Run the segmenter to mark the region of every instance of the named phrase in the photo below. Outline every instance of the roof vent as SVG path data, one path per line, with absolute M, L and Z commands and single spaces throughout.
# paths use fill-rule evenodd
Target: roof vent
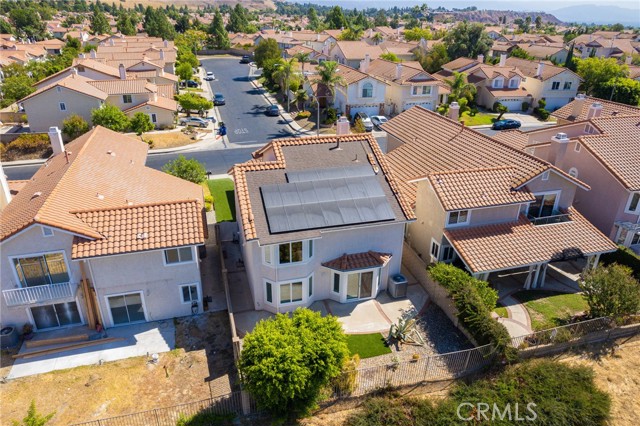
M 116 153 L 114 151 L 110 150 L 109 151 L 108 149 L 107 154 L 113 157 L 117 156 L 116 155 Z
M 104 200 L 104 196 L 103 194 L 97 193 L 96 196 L 99 200 Z
M 569 139 L 567 134 L 565 133 L 560 132 L 555 135 L 555 138 L 559 140 L 567 140 Z
M 136 234 L 136 238 L 139 240 L 144 240 L 148 238 L 148 233 L 146 232 L 141 232 L 143 233 L 138 233 Z
M 36 198 L 42 195 L 42 192 L 38 191 L 39 192 L 35 192 L 32 197 L 33 198 L 31 199 Z

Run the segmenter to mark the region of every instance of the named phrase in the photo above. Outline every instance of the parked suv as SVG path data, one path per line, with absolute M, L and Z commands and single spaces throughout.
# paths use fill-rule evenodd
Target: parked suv
M 365 130 L 369 132 L 373 130 L 373 124 L 371 120 L 367 114 L 363 112 L 357 112 L 354 116 L 353 121 L 354 125 L 358 118 L 360 118 L 365 128 Z
M 200 127 L 204 128 L 208 127 L 209 122 L 206 120 L 202 118 L 196 117 L 184 117 L 179 120 L 180 125 L 187 126 Z
M 243 55 L 240 61 L 241 64 L 249 64 L 251 61 L 251 57 L 248 55 Z

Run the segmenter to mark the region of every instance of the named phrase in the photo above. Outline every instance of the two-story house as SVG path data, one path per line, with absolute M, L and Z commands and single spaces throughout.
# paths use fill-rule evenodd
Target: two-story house
M 368 55 L 371 60 L 379 58 L 385 51 L 378 45 L 370 45 L 362 41 L 338 41 L 329 49 L 328 55 L 330 59 L 339 63 L 344 64 L 352 68 L 358 68 L 362 60 Z
M 399 184 L 392 175 L 384 157 L 374 138 L 367 134 L 276 139 L 254 153 L 254 159 L 232 168 L 236 189 L 236 206 L 243 257 L 256 310 L 287 312 L 299 307 L 308 307 L 315 301 L 329 299 L 342 303 L 374 298 L 387 287 L 389 277 L 400 272 L 405 224 L 413 220 L 413 211 L 401 194 Z
M 145 166 L 148 144 L 98 126 L 64 146 L 58 128 L 50 129 L 53 154 L 28 182 L 21 182 L 17 194 L 11 195 L 6 181 L 2 175 L 2 196 L 7 205 L 0 203 L 0 277 L 1 281 L 0 318 L 3 324 L 33 324 L 38 331 L 82 324 L 93 328 L 98 324 L 108 327 L 170 318 L 202 312 L 202 291 L 197 247 L 204 244 L 206 231 L 202 187 Z
M 579 121 L 583 121 L 592 118 L 594 111 L 591 107 L 595 102 L 599 104 L 598 111 L 601 117 L 615 116 L 620 115 L 636 115 L 640 113 L 640 108 L 589 96 L 582 94 L 578 94 L 572 102 L 550 114 L 556 118 L 558 124 L 565 124 Z
M 408 225 L 407 241 L 426 262 L 451 262 L 459 259 L 473 275 L 485 280 L 493 273 L 501 271 L 520 271 L 525 289 L 543 286 L 549 263 L 585 258 L 588 265 L 595 265 L 601 253 L 615 251 L 615 245 L 583 217 L 572 205 L 577 188 L 588 190 L 588 185 L 544 161 L 461 125 L 455 121 L 418 106 L 400 114 L 381 126 L 388 136 L 388 160 L 394 174 L 401 182 L 408 201 L 414 206 L 417 221 Z

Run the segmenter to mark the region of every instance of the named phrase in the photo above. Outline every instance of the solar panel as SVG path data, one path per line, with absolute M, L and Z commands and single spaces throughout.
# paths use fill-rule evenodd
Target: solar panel
M 267 185 L 260 187 L 262 195 L 271 234 L 295 231 L 394 220 L 395 216 L 378 180 L 370 166 L 354 166 L 300 171 L 287 173 L 288 183 Z

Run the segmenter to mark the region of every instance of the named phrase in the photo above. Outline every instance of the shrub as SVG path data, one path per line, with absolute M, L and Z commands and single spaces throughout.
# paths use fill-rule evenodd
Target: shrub
M 97 126 L 101 126 L 117 132 L 121 132 L 125 130 L 129 127 L 129 119 L 117 106 L 109 104 L 105 104 L 98 108 L 92 110 L 91 117 L 93 125 Z
M 11 155 L 25 155 L 48 152 L 51 148 L 49 138 L 47 134 L 23 134 L 7 145 L 5 154 L 8 156 Z
M 614 263 L 606 266 L 600 266 L 585 273 L 580 286 L 589 305 L 590 315 L 594 317 L 612 316 L 617 318 L 640 313 L 640 282 L 633 277 L 631 268 Z
M 366 133 L 366 129 L 364 125 L 364 124 L 360 118 L 357 118 L 352 129 L 354 133 L 359 133 L 357 134 Z
M 200 183 L 205 181 L 207 176 L 206 174 L 206 170 L 203 164 L 194 159 L 186 159 L 183 155 L 179 155 L 176 159 L 166 164 L 162 168 L 163 171 L 169 174 L 194 183 Z
M 530 104 L 528 102 L 524 101 L 523 103 L 522 101 L 522 106 L 521 108 L 523 112 L 524 112 L 528 111 Z
M 630 249 L 623 246 L 619 246 L 617 251 L 615 252 L 603 254 L 600 259 L 601 264 L 608 265 L 613 263 L 617 263 L 631 268 L 636 279 L 640 280 L 640 257 L 636 254 Z
M 77 114 L 73 114 L 64 119 L 63 124 L 62 133 L 66 136 L 71 140 L 75 139 L 85 133 L 89 131 L 89 125 L 82 117 Z
M 42 415 L 37 412 L 34 399 L 32 400 L 29 407 L 26 415 L 21 422 L 13 421 L 13 425 L 18 426 L 43 426 L 48 423 L 55 414 L 55 412 L 50 413 L 46 415 Z
M 311 116 L 311 111 L 302 111 L 298 112 L 295 118 L 295 119 L 299 119 L 308 118 Z
M 337 110 L 334 108 L 328 108 L 326 111 L 326 117 L 324 123 L 327 124 L 332 124 L 336 123 L 337 119 Z
M 204 411 L 191 416 L 180 413 L 176 422 L 176 426 L 206 426 L 215 425 L 220 426 L 233 425 L 234 415 L 230 414 L 217 414 Z
M 150 116 L 142 112 L 136 112 L 130 121 L 130 129 L 134 132 L 139 136 L 143 133 L 153 130 L 155 126 L 152 122 Z
M 213 206 L 213 196 L 209 195 L 205 195 L 204 198 L 205 207 L 206 211 L 211 211 Z
M 354 354 L 350 359 L 345 360 L 341 374 L 337 376 L 333 382 L 334 386 L 340 395 L 344 395 L 351 394 L 355 388 L 357 376 L 357 369 L 360 364 L 360 358 L 358 354 Z
M 540 120 L 544 121 L 548 120 L 549 116 L 550 116 L 550 112 L 542 108 L 538 107 L 534 108 L 534 115 L 536 115 Z

